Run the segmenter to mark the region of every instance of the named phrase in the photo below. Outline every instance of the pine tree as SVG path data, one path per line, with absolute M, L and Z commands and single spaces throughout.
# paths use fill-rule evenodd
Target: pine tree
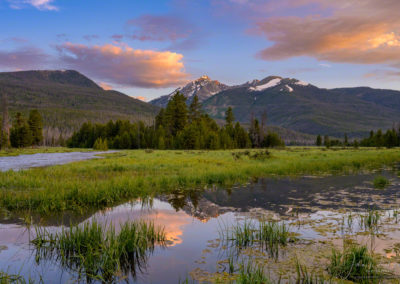
M 11 129 L 10 130 L 10 142 L 12 147 L 18 148 L 27 147 L 31 145 L 32 145 L 32 135 L 30 131 L 30 128 L 28 124 L 24 119 L 21 113 L 19 111 L 16 115 L 16 118 Z
M 228 107 L 228 108 L 225 113 L 225 117 L 226 125 L 232 125 L 232 122 L 233 124 L 235 118 L 234 117 L 233 111 L 231 107 Z
M 317 146 L 321 146 L 322 144 L 322 140 L 321 135 L 318 135 L 316 140 L 316 144 Z
M 189 107 L 189 116 L 188 114 L 189 123 L 197 122 L 201 119 L 202 111 L 202 107 L 200 103 L 197 95 L 194 95 L 193 99 Z
M 348 146 L 349 142 L 348 144 L 348 137 L 346 132 L 344 135 L 344 146 Z
M 186 103 L 186 99 L 184 95 L 179 92 L 177 92 L 171 99 L 168 103 L 165 112 L 165 120 L 168 125 L 166 125 L 169 132 L 174 136 L 180 131 L 184 129 L 187 123 L 188 115 L 188 111 Z
M 331 146 L 330 139 L 328 135 L 325 135 L 324 138 L 324 146 L 328 148 Z
M 28 122 L 30 130 L 32 137 L 32 145 L 33 145 L 37 146 L 41 144 L 43 140 L 43 125 L 42 118 L 40 114 L 37 110 L 31 110 L 29 116 Z

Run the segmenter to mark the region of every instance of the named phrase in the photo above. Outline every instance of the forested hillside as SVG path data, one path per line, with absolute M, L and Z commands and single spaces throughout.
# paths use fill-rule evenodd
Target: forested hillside
M 85 122 L 89 121 L 102 123 L 112 120 L 122 119 L 132 121 L 143 121 L 151 124 L 159 108 L 138 100 L 116 91 L 105 91 L 94 82 L 76 71 L 68 70 L 66 71 L 31 71 L 0 73 L 0 90 L 7 95 L 9 107 L 10 119 L 14 119 L 16 112 L 20 112 L 27 117 L 30 109 L 37 109 L 43 117 L 44 123 L 44 134 L 48 144 L 53 137 L 58 138 L 61 133 L 64 137 L 69 136 Z

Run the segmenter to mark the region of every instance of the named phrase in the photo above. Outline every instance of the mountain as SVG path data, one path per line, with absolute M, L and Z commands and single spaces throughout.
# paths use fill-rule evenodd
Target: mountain
M 133 121 L 140 120 L 147 122 L 151 122 L 158 111 L 158 107 L 149 104 L 133 98 L 117 91 L 105 91 L 93 81 L 76 71 L 70 70 L 64 71 L 34 71 L 8 72 L 0 73 L 0 91 L 6 93 L 8 98 L 9 108 L 11 119 L 18 110 L 27 116 L 30 109 L 38 109 L 43 116 L 44 120 L 45 136 L 50 137 L 57 137 L 61 132 L 64 136 L 68 136 L 84 122 L 89 121 L 103 123 L 111 119 L 125 119 Z
M 168 95 L 166 95 L 150 101 L 151 104 L 161 107 L 165 107 L 172 96 L 178 91 L 182 93 L 187 99 L 188 105 L 196 94 L 198 97 L 200 102 L 202 102 L 208 98 L 222 91 L 229 89 L 230 87 L 219 82 L 214 80 L 211 80 L 208 76 L 204 75 L 198 79 L 190 82 L 184 86 L 178 88 L 174 91 Z
M 206 112 L 216 119 L 223 119 L 226 110 L 230 105 L 233 109 L 236 120 L 246 123 L 250 121 L 252 115 L 259 118 L 266 112 L 268 125 L 278 126 L 300 132 L 314 135 L 323 134 L 340 137 L 345 133 L 355 136 L 364 136 L 372 129 L 387 129 L 392 127 L 394 123 L 400 122 L 400 91 L 386 90 L 379 90 L 365 87 L 355 88 L 325 89 L 294 79 L 271 76 L 261 80 L 257 80 L 229 88 L 209 98 L 202 103 Z

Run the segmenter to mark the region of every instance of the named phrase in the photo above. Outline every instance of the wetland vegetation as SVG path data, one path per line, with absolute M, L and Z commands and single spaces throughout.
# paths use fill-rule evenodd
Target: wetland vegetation
M 400 152 L 396 149 L 365 149 L 361 150 L 351 149 L 298 148 L 289 148 L 285 150 L 270 150 L 267 158 L 259 153 L 265 150 L 247 150 L 251 155 L 240 155 L 236 158 L 240 151 L 148 151 L 144 150 L 126 151 L 104 155 L 104 159 L 98 159 L 45 168 L 38 168 L 19 172 L 9 171 L 0 173 L 0 206 L 6 210 L 17 211 L 25 210 L 46 213 L 70 210 L 81 210 L 88 207 L 99 208 L 110 206 L 138 197 L 166 193 L 177 190 L 198 189 L 215 185 L 231 186 L 237 183 L 246 183 L 255 178 L 270 176 L 295 176 L 316 174 L 321 175 L 336 173 L 350 173 L 366 170 L 372 170 L 385 165 L 389 166 L 400 160 Z

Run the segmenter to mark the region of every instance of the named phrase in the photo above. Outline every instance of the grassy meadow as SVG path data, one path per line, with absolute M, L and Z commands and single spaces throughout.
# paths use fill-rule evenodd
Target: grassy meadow
M 338 174 L 377 169 L 384 165 L 392 166 L 396 162 L 400 162 L 400 149 L 337 149 L 288 147 L 280 150 L 232 150 L 210 151 L 146 150 L 131 150 L 105 154 L 103 159 L 98 159 L 76 162 L 64 165 L 18 171 L 0 172 L 0 208 L 12 211 L 27 211 L 45 213 L 57 212 L 66 210 L 81 211 L 90 208 L 103 208 L 124 202 L 132 198 L 156 195 L 162 193 L 201 189 L 215 185 L 229 186 L 238 183 L 245 183 L 259 177 Z M 67 151 L 71 149 L 57 148 L 54 151 Z M 29 149 L 20 152 L 25 154 Z

